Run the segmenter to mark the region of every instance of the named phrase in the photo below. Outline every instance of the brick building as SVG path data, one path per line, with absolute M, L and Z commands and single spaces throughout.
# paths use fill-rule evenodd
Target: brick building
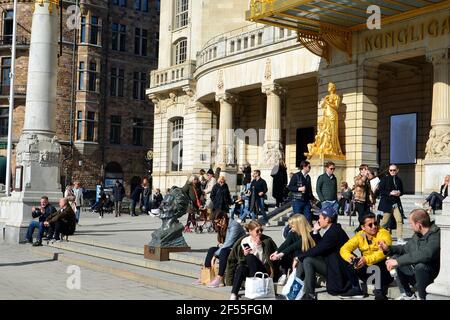
M 153 144 L 153 107 L 145 96 L 145 89 L 148 85 L 148 74 L 157 64 L 159 29 L 159 0 L 95 0 L 62 1 L 62 39 L 58 61 L 57 134 L 63 147 L 61 181 L 62 187 L 70 181 L 79 180 L 85 188 L 92 189 L 101 182 L 107 185 L 117 179 L 123 180 L 127 191 L 139 182 L 139 177 L 148 174 L 151 164 L 146 157 Z M 19 0 L 17 16 L 17 42 L 13 144 L 18 142 L 23 126 L 25 107 L 28 60 L 32 15 L 32 1 Z M 13 1 L 1 0 L 0 5 L 0 54 L 1 68 L 0 91 L 0 163 L 5 162 L 8 125 L 8 115 L 13 8 Z M 81 12 L 80 28 L 74 28 L 74 11 L 70 7 L 78 4 Z M 15 166 L 15 155 L 13 150 L 12 168 Z M 5 178 L 1 167 L 0 180 Z

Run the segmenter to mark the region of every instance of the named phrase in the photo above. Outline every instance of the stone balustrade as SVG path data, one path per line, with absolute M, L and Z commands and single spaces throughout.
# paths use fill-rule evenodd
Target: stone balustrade
M 173 66 L 169 68 L 155 70 L 151 72 L 151 82 L 150 87 L 151 89 L 171 84 L 177 83 L 184 80 L 189 80 L 193 79 L 193 74 L 195 70 L 196 66 L 196 62 L 193 60 L 189 60 L 185 62 L 185 63 Z

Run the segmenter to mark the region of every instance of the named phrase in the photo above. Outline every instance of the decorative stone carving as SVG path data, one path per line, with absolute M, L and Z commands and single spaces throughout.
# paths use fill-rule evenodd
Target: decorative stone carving
M 224 88 L 224 83 L 223 70 L 219 70 L 218 73 L 218 80 L 217 87 L 220 91 L 221 90 Z
M 17 146 L 17 164 L 29 166 L 33 163 L 39 163 L 40 166 L 44 167 L 59 166 L 59 162 L 61 150 L 61 147 L 56 137 L 56 136 L 50 138 L 46 136 L 33 134 L 24 134 L 21 138 Z
M 278 96 L 280 96 L 286 93 L 286 89 L 280 85 L 276 83 L 272 83 L 272 84 L 262 86 L 262 92 L 268 96 L 272 94 L 274 94 Z
M 434 127 L 430 130 L 428 142 L 426 144 L 425 154 L 425 159 L 429 159 L 450 158 L 450 127 Z
M 172 103 L 176 103 L 177 99 L 177 95 L 173 92 L 170 92 L 169 94 L 169 98 L 170 98 Z
M 281 159 L 282 161 L 283 157 L 283 147 L 281 143 L 277 142 L 268 142 L 264 144 L 263 151 L 264 155 L 263 156 L 264 161 L 264 165 L 271 167 L 278 164 Z
M 234 146 L 230 145 L 226 146 L 219 146 L 216 153 L 216 163 L 220 165 L 233 166 L 237 163 L 236 162 L 234 151 Z
M 426 53 L 426 60 L 434 65 L 434 66 L 442 64 L 448 64 L 449 62 L 449 58 L 448 49 L 444 49 L 442 50 L 438 50 Z
M 271 61 L 271 59 L 267 57 L 265 66 L 265 70 L 264 77 L 266 81 L 271 80 L 272 76 Z

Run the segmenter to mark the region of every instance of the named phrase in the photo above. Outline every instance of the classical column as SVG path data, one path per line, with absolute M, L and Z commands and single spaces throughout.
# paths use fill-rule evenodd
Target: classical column
M 216 95 L 216 101 L 219 101 L 220 105 L 219 133 L 218 138 L 218 145 L 216 155 L 216 167 L 220 167 L 226 179 L 231 191 L 236 191 L 236 174 L 237 170 L 236 166 L 234 138 L 233 121 L 233 106 L 237 101 L 236 97 L 228 93 Z
M 441 184 L 443 177 L 443 172 L 448 172 L 450 169 L 450 108 L 449 65 L 449 60 L 448 49 L 434 51 L 427 53 L 427 60 L 433 64 L 433 87 L 432 110 L 431 128 L 428 141 L 426 145 L 425 154 L 425 192 L 431 191 Z
M 24 240 L 25 233 L 31 217 L 31 207 L 39 203 L 40 196 L 46 195 L 52 204 L 57 204 L 62 195 L 60 181 L 60 156 L 61 148 L 56 136 L 56 104 L 58 36 L 59 8 L 59 0 L 35 0 L 33 13 L 28 72 L 26 105 L 23 131 L 16 149 L 16 168 L 15 183 L 16 190 L 11 197 L 0 202 L 0 208 L 2 220 L 6 218 L 5 239 L 9 242 L 16 243 Z
M 262 91 L 267 95 L 266 120 L 265 127 L 265 140 L 263 149 L 264 151 L 263 161 L 259 164 L 263 167 L 267 167 L 271 168 L 278 163 L 280 159 L 283 159 L 283 147 L 281 144 L 281 96 L 285 90 L 279 85 L 274 83 L 262 87 Z

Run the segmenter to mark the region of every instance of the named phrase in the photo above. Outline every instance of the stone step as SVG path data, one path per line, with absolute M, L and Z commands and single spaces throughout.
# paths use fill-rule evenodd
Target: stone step
M 180 275 L 194 279 L 198 278 L 200 273 L 199 267 L 193 264 L 176 261 L 171 261 L 163 262 L 146 259 L 142 256 L 130 253 L 116 251 L 111 249 L 107 249 L 78 243 L 66 242 L 56 243 L 47 245 L 44 241 L 44 245 L 51 247 L 84 255 L 122 263 L 169 273 Z
M 177 252 L 172 252 L 170 253 L 169 254 L 169 259 L 172 261 L 177 261 L 189 264 L 193 264 L 198 266 L 202 266 L 204 262 L 206 254 L 205 252 L 191 252 L 187 253 Z
M 215 300 L 228 300 L 230 295 L 231 287 L 209 288 L 205 286 L 195 286 L 191 284 L 193 279 L 189 277 L 147 268 L 137 266 L 74 252 L 62 251 L 58 248 L 48 246 L 46 247 L 29 248 L 33 253 L 52 258 L 66 264 L 75 265 L 104 273 L 105 272 L 130 280 L 136 281 L 144 284 L 165 290 L 181 293 L 184 295 L 190 296 L 196 299 Z

